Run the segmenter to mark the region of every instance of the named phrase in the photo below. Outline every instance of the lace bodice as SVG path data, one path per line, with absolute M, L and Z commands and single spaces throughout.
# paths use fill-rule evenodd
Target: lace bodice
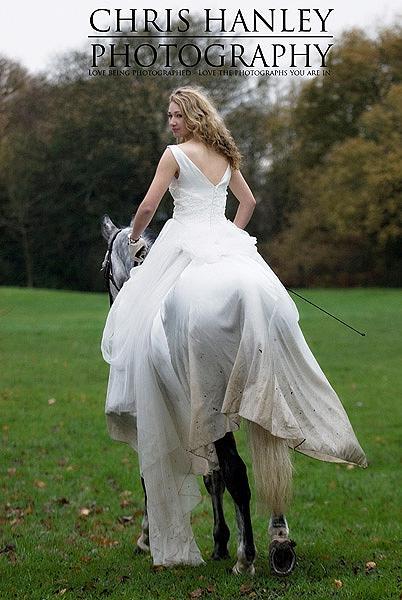
M 167 147 L 171 150 L 180 168 L 179 178 L 174 177 L 169 187 L 170 192 L 174 200 L 174 207 L 173 218 L 185 224 L 202 223 L 212 225 L 226 220 L 225 214 L 227 193 L 227 189 L 231 176 L 231 169 L 229 164 L 219 183 L 215 186 L 206 176 L 191 160 L 178 145 L 168 145 Z

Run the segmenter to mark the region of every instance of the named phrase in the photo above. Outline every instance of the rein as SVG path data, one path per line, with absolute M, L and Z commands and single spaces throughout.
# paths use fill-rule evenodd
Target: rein
M 290 292 L 291 292 L 322 311 L 332 317 L 336 320 L 340 322 L 354 331 L 358 333 L 362 336 L 363 336 L 367 335 L 365 333 L 358 330 L 353 327 L 345 322 L 316 304 L 312 302 L 306 298 L 302 296 L 293 290 L 289 288 L 285 288 Z
M 114 241 L 121 229 L 118 229 L 113 236 L 110 242 L 107 252 L 106 261 L 104 271 L 104 276 L 106 284 L 108 290 L 110 305 L 111 306 L 113 302 L 113 298 L 111 293 L 110 284 L 112 284 L 119 293 L 120 289 L 116 283 L 113 274 L 112 262 L 111 257 L 113 246 Z
M 114 285 L 115 289 L 119 292 L 121 288 L 116 284 L 113 274 L 112 263 L 111 257 L 113 246 L 114 241 L 121 229 L 118 229 L 113 236 L 110 242 L 107 253 L 105 267 L 104 272 L 104 276 L 106 283 L 109 295 L 110 307 L 113 303 L 113 298 L 111 293 L 110 284 Z M 316 304 L 312 302 L 303 296 L 291 289 L 286 287 L 287 290 L 319 309 L 341 323 L 363 336 L 367 335 L 365 333 L 358 330 Z

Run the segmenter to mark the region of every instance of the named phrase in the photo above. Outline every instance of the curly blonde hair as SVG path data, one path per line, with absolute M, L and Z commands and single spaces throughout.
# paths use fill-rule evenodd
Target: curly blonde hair
M 193 136 L 213 148 L 219 153 L 225 156 L 229 162 L 232 169 L 239 169 L 242 157 L 230 132 L 225 125 L 223 120 L 218 113 L 213 103 L 206 93 L 201 88 L 190 86 L 176 88 L 169 96 L 169 102 L 175 102 L 180 107 L 187 128 Z

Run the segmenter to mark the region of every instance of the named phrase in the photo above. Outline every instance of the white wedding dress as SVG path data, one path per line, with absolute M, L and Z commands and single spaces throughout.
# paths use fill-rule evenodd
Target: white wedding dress
M 196 474 L 206 474 L 219 467 L 213 442 L 239 427 L 241 417 L 256 422 L 276 436 L 286 439 L 289 447 L 320 460 L 351 463 L 366 467 L 366 459 L 340 401 L 307 345 L 298 323 L 299 315 L 295 304 L 278 278 L 256 250 L 256 239 L 225 218 L 227 188 L 232 173 L 229 164 L 218 185 L 214 185 L 177 145 L 169 145 L 180 168 L 179 178 L 172 179 L 169 189 L 174 201 L 173 217 L 167 221 L 142 264 L 133 269 L 108 313 L 101 344 L 103 357 L 110 365 L 106 405 L 108 428 L 112 438 L 128 443 L 138 452 L 140 469 L 146 485 L 151 551 L 154 565 L 199 564 L 203 562 L 191 528 L 191 511 L 201 498 Z

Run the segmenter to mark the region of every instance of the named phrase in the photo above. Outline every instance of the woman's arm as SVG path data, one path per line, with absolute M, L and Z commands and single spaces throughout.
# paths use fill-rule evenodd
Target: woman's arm
M 167 147 L 159 162 L 152 182 L 143 200 L 136 211 L 132 226 L 131 238 L 135 240 L 139 238 L 152 219 L 177 169 L 177 164 L 171 151 Z
M 255 208 L 256 201 L 247 183 L 239 170 L 234 170 L 230 180 L 229 187 L 239 202 L 239 206 L 234 219 L 233 223 L 239 227 L 239 228 L 244 229 L 250 220 Z

